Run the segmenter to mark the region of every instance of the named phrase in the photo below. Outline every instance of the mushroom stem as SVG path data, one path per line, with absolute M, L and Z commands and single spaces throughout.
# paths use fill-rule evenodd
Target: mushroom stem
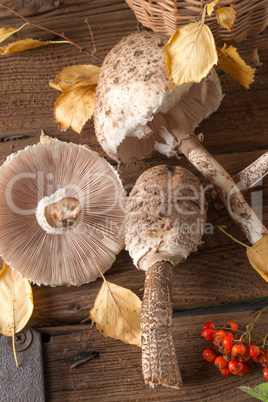
M 258 184 L 268 173 L 268 151 L 263 154 L 257 159 L 243 170 L 232 177 L 233 181 L 237 184 L 241 192 L 245 192 Z M 221 210 L 224 206 L 219 199 L 218 193 L 214 190 L 211 192 L 211 196 L 214 202 L 214 206 L 217 211 Z
M 142 334 L 142 365 L 144 380 L 152 387 L 160 384 L 171 387 L 178 388 L 182 385 L 182 380 L 177 360 L 172 334 L 172 315 L 173 311 L 172 300 L 172 286 L 173 266 L 168 262 L 164 261 L 160 261 L 151 266 L 146 272 L 145 287 L 141 311 L 140 319 Z
M 163 136 L 173 135 L 176 144 L 175 148 L 177 152 L 184 154 L 187 158 L 206 179 L 215 186 L 220 198 L 226 207 L 231 217 L 240 228 L 250 242 L 253 244 L 263 237 L 268 231 L 248 204 L 244 198 L 241 192 L 231 177 L 226 171 L 202 145 L 192 130 L 186 117 L 182 111 L 177 108 L 176 112 L 172 111 L 164 115 L 167 120 L 168 133 L 166 127 L 162 129 L 166 131 Z
M 242 191 L 247 190 L 253 187 L 268 174 L 268 150 L 267 152 L 263 154 L 257 159 L 252 163 L 240 172 L 233 177 L 234 182 L 238 184 Z

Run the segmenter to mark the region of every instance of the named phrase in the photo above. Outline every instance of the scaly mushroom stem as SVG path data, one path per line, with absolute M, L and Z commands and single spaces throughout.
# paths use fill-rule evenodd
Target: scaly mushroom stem
M 247 190 L 253 187 L 268 174 L 268 150 L 267 152 L 263 154 L 256 160 L 240 172 L 233 177 L 234 182 L 238 184 L 239 184 L 239 188 L 243 191 L 243 190 Z
M 176 142 L 175 149 L 178 153 L 184 154 L 187 158 L 206 179 L 215 186 L 218 193 L 222 201 L 226 207 L 231 217 L 240 228 L 250 242 L 253 244 L 263 237 L 268 231 L 248 204 L 244 198 L 241 192 L 230 176 L 226 171 L 202 145 L 192 130 L 184 113 L 177 108 L 176 111 L 171 111 L 165 115 L 167 122 L 167 127 L 165 127 L 162 136 L 170 141 L 169 137 L 171 132 Z M 157 145 L 161 148 L 161 144 Z
M 256 160 L 236 175 L 232 177 L 233 181 L 237 184 L 241 192 L 245 192 L 258 184 L 268 173 L 268 151 L 263 154 Z M 219 199 L 218 192 L 212 189 L 211 196 L 214 202 L 214 206 L 217 211 L 221 210 L 224 206 Z
M 144 380 L 152 387 L 159 384 L 171 387 L 178 388 L 182 385 L 182 380 L 177 360 L 172 334 L 172 315 L 173 311 L 172 300 L 172 284 L 173 266 L 168 262 L 164 261 L 160 261 L 151 266 L 146 273 L 145 287 L 141 311 L 140 319 L 142 334 L 142 365 Z

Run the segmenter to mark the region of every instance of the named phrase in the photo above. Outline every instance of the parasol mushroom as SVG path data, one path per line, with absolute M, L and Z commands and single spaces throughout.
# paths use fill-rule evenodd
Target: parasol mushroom
M 209 74 L 199 83 L 188 83 L 173 89 L 165 67 L 166 62 L 163 47 L 168 40 L 164 35 L 148 32 L 133 34 L 122 39 L 110 52 L 106 57 L 101 68 L 99 82 L 97 87 L 94 120 L 97 138 L 107 154 L 117 161 L 129 162 L 146 158 L 155 150 L 169 157 L 175 157 L 183 153 L 189 160 L 216 188 L 231 217 L 239 226 L 249 240 L 253 244 L 268 233 L 267 230 L 247 203 L 236 185 L 230 176 L 222 167 L 204 148 L 193 131 L 202 120 L 218 109 L 223 96 L 220 83 L 216 72 L 212 69 Z
M 145 285 L 141 311 L 142 349 L 142 367 L 144 379 L 151 387 L 158 384 L 176 388 L 180 388 L 182 382 L 173 341 L 171 327 L 173 310 L 172 305 L 172 280 L 173 266 L 184 261 L 189 254 L 197 250 L 197 246 L 201 243 L 206 221 L 206 204 L 203 190 L 197 177 L 182 167 L 169 167 L 164 164 L 145 171 L 138 179 L 127 200 L 125 222 L 126 246 L 137 268 L 146 271 Z
M 10 266 L 35 283 L 54 286 L 61 285 L 78 285 L 95 280 L 100 275 L 92 258 L 97 256 L 103 271 L 109 269 L 124 245 L 123 221 L 124 213 L 125 193 L 121 182 L 116 172 L 105 160 L 85 146 L 56 141 L 45 144 L 37 144 L 10 156 L 0 169 L 0 255 Z

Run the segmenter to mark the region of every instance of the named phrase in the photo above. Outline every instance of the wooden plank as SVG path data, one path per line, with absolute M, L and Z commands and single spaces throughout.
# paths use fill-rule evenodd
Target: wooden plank
M 141 349 L 109 338 L 104 338 L 96 329 L 86 325 L 80 325 L 41 329 L 44 341 L 43 346 L 47 399 L 52 402 L 65 400 L 67 402 L 82 400 L 107 401 L 184 401 L 223 402 L 227 400 L 234 402 L 251 401 L 255 400 L 238 389 L 240 385 L 254 386 L 266 381 L 262 376 L 262 368 L 258 364 L 251 362 L 249 375 L 241 376 L 230 375 L 226 377 L 220 374 L 213 364 L 208 363 L 202 359 L 202 351 L 207 347 L 211 347 L 211 343 L 204 340 L 200 335 L 203 324 L 207 321 L 212 321 L 218 326 L 223 326 L 230 320 L 235 320 L 240 325 L 252 315 L 252 312 L 230 313 L 212 315 L 178 317 L 173 320 L 173 330 L 175 346 L 184 383 L 180 391 L 163 387 L 152 389 L 144 385 L 141 370 Z M 99 352 L 99 358 L 85 363 L 73 369 L 69 369 L 79 354 L 86 353 L 93 350 Z M 267 313 L 264 313 L 256 330 L 263 332 L 268 325 Z

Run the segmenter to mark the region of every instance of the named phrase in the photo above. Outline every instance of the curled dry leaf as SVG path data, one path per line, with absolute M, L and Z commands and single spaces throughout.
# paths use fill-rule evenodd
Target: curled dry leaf
M 218 9 L 216 13 L 218 23 L 223 27 L 228 29 L 230 31 L 232 26 L 234 23 L 236 18 L 236 14 L 235 10 L 231 7 L 222 7 Z
M 43 130 L 41 130 L 41 133 L 39 142 L 44 144 L 53 142 L 58 141 L 58 139 L 54 137 L 54 138 L 48 135 L 47 136 Z
M 13 349 L 14 347 L 14 337 L 15 333 L 19 332 L 24 328 L 31 316 L 33 311 L 33 302 L 32 289 L 29 281 L 13 270 L 5 263 L 3 268 L 0 272 L 0 297 L 1 303 L 0 326 L 0 333 L 6 336 L 12 336 L 13 340 Z M 15 348 L 14 350 L 15 359 L 18 366 L 15 351 Z
M 90 65 L 76 65 L 74 66 L 70 66 L 62 70 L 56 77 L 54 82 L 50 82 L 49 85 L 53 88 L 64 92 L 65 91 L 75 88 L 79 86 L 87 86 L 93 84 L 97 84 L 99 75 L 100 68 L 98 66 Z
M 247 256 L 252 267 L 268 282 L 268 235 L 267 235 L 263 237 L 252 246 L 247 248 Z
M 225 43 L 223 47 L 218 53 L 218 66 L 225 72 L 231 76 L 247 89 L 248 89 L 250 84 L 254 81 L 254 75 L 255 69 L 254 69 L 247 65 L 237 52 L 237 49 L 232 46 L 227 47 Z
M 75 132 L 81 133 L 82 129 L 84 125 L 91 117 L 93 115 L 95 102 L 95 93 L 96 85 L 89 85 L 85 86 L 80 86 L 65 92 L 59 97 L 55 103 L 54 113 L 56 122 L 59 124 L 59 129 L 64 131 L 71 127 Z
M 28 23 L 27 23 L 25 24 L 24 24 L 20 27 L 18 29 L 14 28 L 0 28 L 0 43 L 2 42 L 15 33 L 21 30 L 24 26 L 28 25 Z
M 208 16 L 211 16 L 213 12 L 215 7 L 221 0 L 215 0 L 211 2 L 212 3 L 207 4 L 207 9 L 206 9 Z
M 122 340 L 123 342 L 136 345 L 141 346 L 140 312 L 141 306 L 141 302 L 137 295 L 132 292 L 128 289 L 119 286 L 109 282 L 103 277 L 104 281 L 95 300 L 94 307 L 90 311 L 90 317 L 93 322 L 95 322 L 98 329 L 104 336 L 108 336 L 112 338 Z
M 12 43 L 6 46 L 0 47 L 0 54 L 2 55 L 6 55 L 31 49 L 43 46 L 48 45 L 56 42 L 46 41 L 40 41 L 32 39 L 23 39 L 25 40 L 20 40 Z
M 15 33 L 17 30 L 13 28 L 0 28 L 0 43 L 2 42 Z
M 190 82 L 200 82 L 210 71 L 214 64 L 217 64 L 217 53 L 213 35 L 209 27 L 201 21 L 185 25 L 177 29 L 168 42 L 164 49 L 166 56 L 166 64 L 169 76 L 173 84 L 173 88 L 180 85 Z

